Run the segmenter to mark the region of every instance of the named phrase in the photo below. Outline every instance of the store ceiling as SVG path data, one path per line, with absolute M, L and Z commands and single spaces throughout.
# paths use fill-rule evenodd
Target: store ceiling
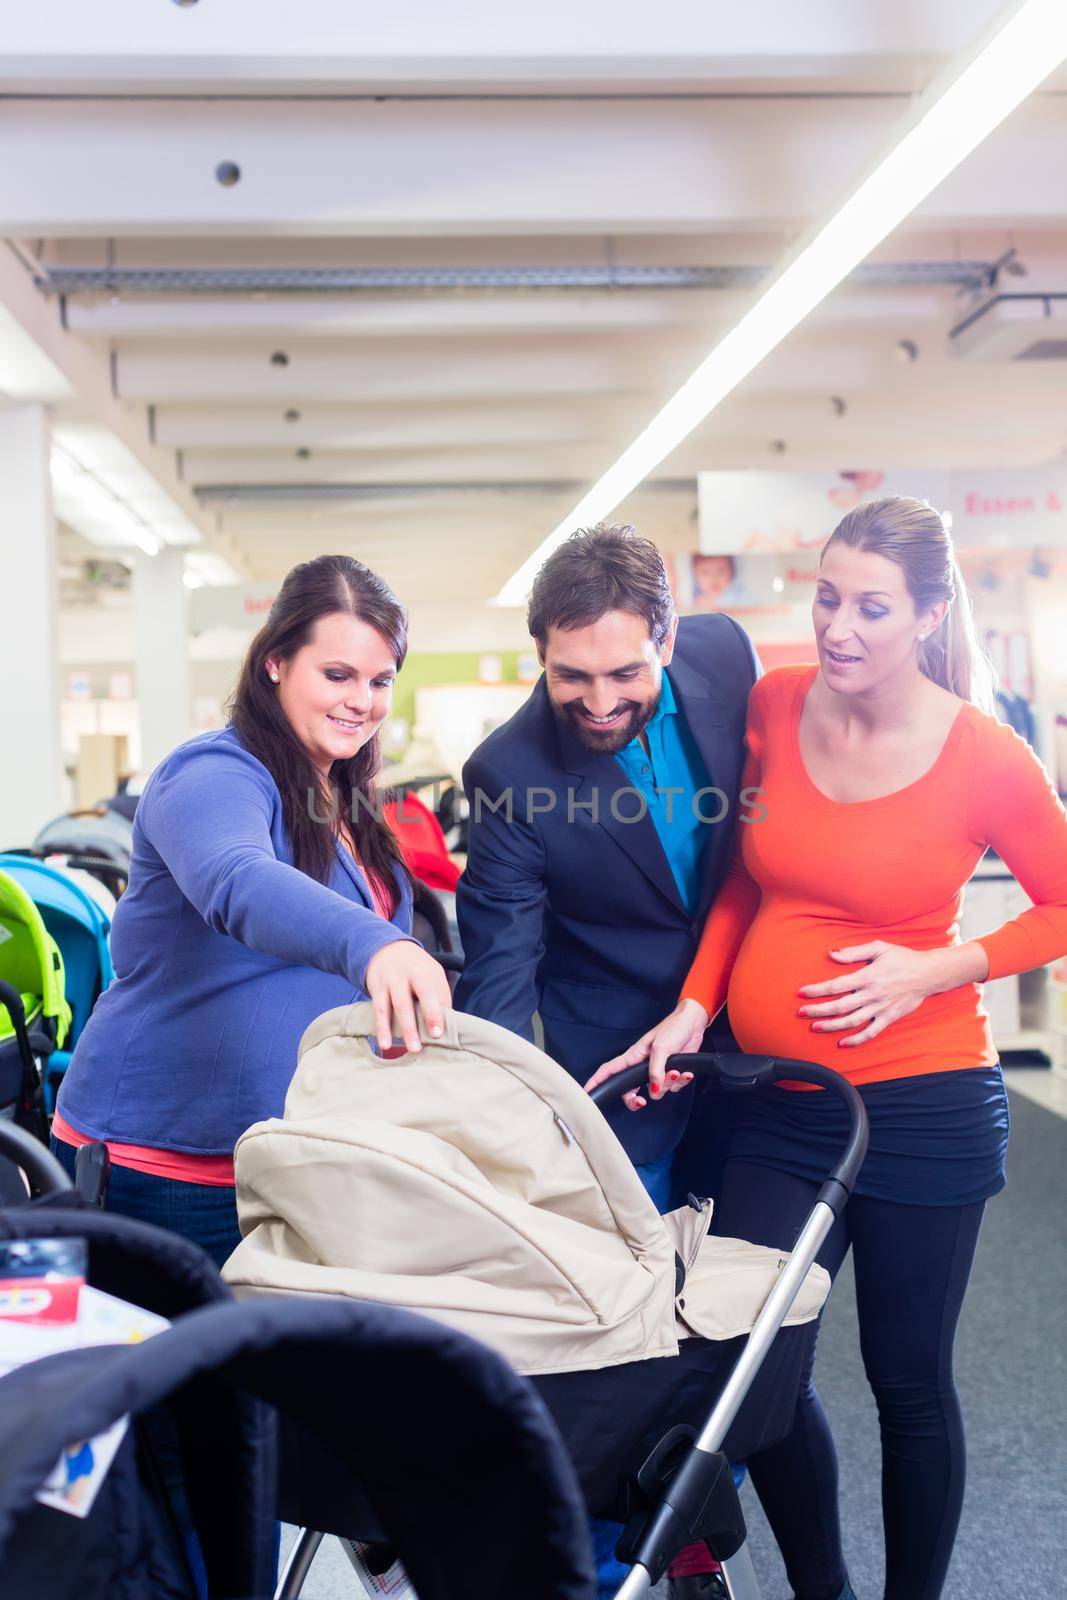
M 203 540 L 243 577 L 273 582 L 297 559 L 346 548 L 380 568 L 412 603 L 488 599 L 738 315 L 752 293 L 750 272 L 732 287 L 587 286 L 635 268 L 763 267 L 854 178 L 939 64 L 966 46 L 997 8 L 985 0 L 871 8 L 771 0 L 758 8 L 547 4 L 509 20 L 500 6 L 406 4 L 361 17 L 357 37 L 348 0 L 303 0 L 299 56 L 293 56 L 291 6 L 232 0 L 225 6 L 118 0 L 104 8 L 57 0 L 37 17 L 19 17 L 16 46 L 0 69 L 0 139 L 6 147 L 0 228 L 17 249 L 0 264 L 0 303 L 40 349 L 47 372 L 0 375 L 0 391 L 27 398 L 48 381 L 61 443 L 108 482 L 117 491 L 150 506 L 144 474 L 177 510 L 162 529 L 167 541 Z M 1060 74 L 1007 121 L 880 251 L 881 280 L 846 283 L 691 436 L 625 510 L 667 545 L 695 543 L 693 477 L 700 468 L 988 465 L 1046 461 L 1067 448 L 1067 362 L 987 363 L 952 356 L 947 332 L 976 294 L 970 263 L 993 264 L 1015 249 L 1001 287 L 1067 289 L 1067 78 Z M 72 288 L 62 268 L 110 269 L 112 277 Z M 442 284 L 403 276 L 453 268 Z

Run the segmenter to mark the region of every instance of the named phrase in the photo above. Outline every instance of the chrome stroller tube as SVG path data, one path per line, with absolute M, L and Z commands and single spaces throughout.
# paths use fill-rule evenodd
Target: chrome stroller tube
M 809 1082 L 841 1094 L 849 1108 L 850 1126 L 845 1150 L 824 1183 L 784 1267 L 753 1328 L 730 1377 L 693 1447 L 706 1453 L 718 1450 L 773 1340 L 782 1325 L 805 1278 L 833 1224 L 847 1204 L 866 1152 L 868 1137 L 866 1111 L 855 1087 L 834 1070 L 812 1064 L 768 1058 L 749 1058 L 738 1055 L 717 1057 L 715 1070 L 722 1081 L 738 1089 L 754 1088 L 763 1083 L 786 1080 Z M 758 1064 L 754 1072 L 746 1065 L 750 1060 Z
M 662 1551 L 679 1524 L 679 1513 L 685 1516 L 701 1502 L 713 1461 L 834 1222 L 846 1207 L 867 1150 L 868 1136 L 866 1109 L 854 1085 L 832 1069 L 815 1064 L 766 1056 L 698 1053 L 672 1056 L 666 1066 L 698 1076 L 715 1076 L 731 1091 L 749 1091 L 783 1081 L 807 1082 L 841 1095 L 849 1110 L 849 1129 L 845 1148 L 823 1184 L 812 1209 L 720 1395 L 646 1529 L 637 1558 L 615 1600 L 638 1600 L 647 1595 L 663 1569 Z M 722 1566 L 731 1600 L 759 1600 L 759 1589 L 745 1543 Z M 640 1065 L 621 1072 L 597 1088 L 590 1097 L 598 1104 L 646 1084 L 648 1066 Z

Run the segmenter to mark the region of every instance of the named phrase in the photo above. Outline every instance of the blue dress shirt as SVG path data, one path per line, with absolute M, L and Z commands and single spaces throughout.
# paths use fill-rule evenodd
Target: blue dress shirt
M 699 900 L 708 822 L 717 817 L 718 797 L 699 793 L 710 788 L 710 779 L 685 718 L 677 704 L 667 670 L 663 672 L 660 700 L 644 731 L 649 746 L 647 753 L 638 736 L 631 740 L 616 757 L 636 790 L 643 796 L 685 908 L 690 915 L 695 914 Z

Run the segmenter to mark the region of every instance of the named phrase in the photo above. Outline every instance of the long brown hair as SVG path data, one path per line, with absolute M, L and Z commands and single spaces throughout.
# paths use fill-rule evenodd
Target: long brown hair
M 971 601 L 942 516 L 925 501 L 897 496 L 859 504 L 840 521 L 821 552 L 819 562 L 834 543 L 882 555 L 900 566 L 917 612 L 924 612 L 941 600 L 949 604 L 944 620 L 919 647 L 920 670 L 938 685 L 989 712 L 993 707 L 993 668 L 975 627 Z
M 267 658 L 290 660 L 308 641 L 319 618 L 340 612 L 370 625 L 383 637 L 399 670 L 407 651 L 407 614 L 384 581 L 353 557 L 323 556 L 295 567 L 288 573 L 265 622 L 248 649 L 229 708 L 232 725 L 248 751 L 266 766 L 277 784 L 296 869 L 323 883 L 328 881 L 335 856 L 335 825 L 343 820 L 349 830 L 363 866 L 392 886 L 397 867 L 406 872 L 395 837 L 380 816 L 381 799 L 374 781 L 382 763 L 377 732 L 351 759 L 334 762 L 329 775 L 329 795 L 323 792 L 322 780 L 284 713 L 267 675 Z

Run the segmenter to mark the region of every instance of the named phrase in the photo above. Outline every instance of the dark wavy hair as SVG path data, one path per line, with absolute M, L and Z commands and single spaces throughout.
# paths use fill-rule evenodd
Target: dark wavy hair
M 655 647 L 661 649 L 669 632 L 675 611 L 668 575 L 659 548 L 629 525 L 610 526 L 600 525 L 575 531 L 550 555 L 536 576 L 529 602 L 527 618 L 529 632 L 544 652 L 549 628 L 576 629 L 590 625 L 609 612 L 623 609 L 644 619 Z
M 244 746 L 269 770 L 278 787 L 295 868 L 320 882 L 327 883 L 335 857 L 334 823 L 343 820 L 350 831 L 362 864 L 392 886 L 397 868 L 406 872 L 396 839 L 380 815 L 381 796 L 374 781 L 382 763 L 377 732 L 351 759 L 334 762 L 329 775 L 330 794 L 324 794 L 321 778 L 282 710 L 266 668 L 267 658 L 290 660 L 309 640 L 319 618 L 342 612 L 375 628 L 388 646 L 399 670 L 407 652 L 407 614 L 384 581 L 351 556 L 320 556 L 289 571 L 266 621 L 249 646 L 229 707 L 231 721 Z

